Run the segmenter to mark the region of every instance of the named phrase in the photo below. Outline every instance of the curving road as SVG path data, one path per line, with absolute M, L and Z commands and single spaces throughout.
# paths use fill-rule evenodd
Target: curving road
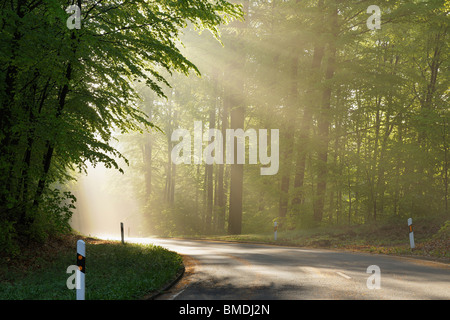
M 175 239 L 163 239 L 147 238 L 145 239 L 128 239 L 129 241 L 155 244 L 184 255 L 187 268 L 186 273 L 182 280 L 168 292 L 158 298 L 166 300 L 221 300 L 225 299 L 242 300 L 267 300 L 330 299 L 334 300 L 351 299 L 388 299 L 403 300 L 450 299 L 450 265 L 422 260 L 380 255 L 375 255 L 340 251 L 242 243 Z M 378 266 L 380 272 L 379 289 L 368 289 L 375 286 L 374 273 L 367 273 L 368 266 Z

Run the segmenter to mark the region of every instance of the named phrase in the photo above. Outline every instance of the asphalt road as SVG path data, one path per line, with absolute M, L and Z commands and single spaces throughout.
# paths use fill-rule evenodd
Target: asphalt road
M 409 300 L 450 299 L 450 265 L 423 260 L 331 250 L 302 248 L 255 244 L 192 240 L 147 238 L 130 240 L 130 241 L 150 243 L 161 246 L 184 255 L 186 260 L 186 272 L 182 280 L 165 294 L 161 295 L 158 299 L 169 300 L 222 300 L 226 299 L 241 300 L 287 300 L 330 299 L 334 300 L 363 299 Z M 379 266 L 379 279 L 375 280 L 377 273 L 368 266 Z

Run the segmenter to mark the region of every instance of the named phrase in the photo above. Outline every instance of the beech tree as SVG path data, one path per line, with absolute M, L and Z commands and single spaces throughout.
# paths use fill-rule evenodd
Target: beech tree
M 219 25 L 241 16 L 240 7 L 223 0 L 177 1 L 36 1 L 17 0 L 0 2 L 1 39 L 0 98 L 1 111 L 0 155 L 0 246 L 10 252 L 16 252 L 21 239 L 41 239 L 52 233 L 66 230 L 75 198 L 68 192 L 63 192 L 57 186 L 70 178 L 70 170 L 85 170 L 87 162 L 121 170 L 116 160 L 124 157 L 110 144 L 113 132 L 143 131 L 154 127 L 149 118 L 138 106 L 139 97 L 132 82 L 143 82 L 160 97 L 166 96 L 160 86 L 170 84 L 161 71 L 187 74 L 192 70 L 198 72 L 197 67 L 181 54 L 178 45 L 180 33 L 189 24 L 201 29 L 209 29 L 217 38 Z M 81 12 L 80 28 L 68 28 L 73 18 L 64 10 L 71 5 L 77 5 Z

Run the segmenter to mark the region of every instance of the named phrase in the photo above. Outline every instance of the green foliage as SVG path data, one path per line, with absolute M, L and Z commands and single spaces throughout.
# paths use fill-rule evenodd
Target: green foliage
M 442 226 L 439 230 L 433 237 L 434 239 L 445 240 L 450 239 L 450 220 L 447 220 Z
M 54 236 L 60 234 L 65 234 L 71 232 L 70 220 L 73 213 L 72 209 L 75 209 L 75 205 L 76 199 L 74 195 L 67 191 L 63 192 L 57 189 L 48 189 L 44 195 L 42 203 L 38 210 L 34 223 L 30 231 L 31 231 L 35 240 L 45 240 L 50 236 Z
M 2 251 L 9 253 L 11 256 L 15 256 L 20 253 L 19 252 L 19 248 L 16 241 L 15 240 L 16 231 L 14 227 L 14 222 L 6 221 L 0 221 L 0 248 L 2 248 Z
M 86 170 L 87 164 L 99 164 L 122 171 L 117 160 L 129 161 L 112 146 L 114 132 L 149 131 L 154 127 L 143 110 L 138 107 L 140 98 L 132 83 L 140 81 L 161 97 L 165 95 L 160 87 L 170 85 L 162 71 L 170 75 L 174 72 L 185 74 L 198 70 L 178 49 L 180 33 L 189 23 L 200 29 L 208 28 L 217 36 L 217 25 L 240 16 L 240 8 L 223 0 L 186 2 L 182 1 L 82 1 L 82 28 L 70 30 L 66 26 L 66 20 L 69 16 L 65 11 L 68 1 L 40 1 L 31 4 L 21 0 L 3 2 L 0 11 L 0 66 L 0 218 L 2 230 L 6 232 L 1 243 L 2 250 L 10 253 L 13 239 L 45 238 L 49 233 L 66 231 L 72 205 L 57 203 L 75 199 L 68 193 L 58 194 L 53 189 L 55 185 L 65 183 L 72 178 L 69 172 Z

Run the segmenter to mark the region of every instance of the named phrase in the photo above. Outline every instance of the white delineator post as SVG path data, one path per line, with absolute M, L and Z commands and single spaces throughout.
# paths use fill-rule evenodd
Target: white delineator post
M 274 239 L 276 242 L 277 238 L 277 223 L 275 220 L 274 225 Z
M 414 237 L 413 227 L 412 222 L 412 218 L 409 218 L 408 221 L 409 233 L 410 245 L 411 249 L 413 249 L 415 248 Z
M 77 243 L 77 265 L 78 269 L 76 270 L 77 274 L 76 281 L 77 281 L 76 290 L 76 299 L 79 300 L 85 300 L 85 256 L 86 258 L 85 242 L 82 240 L 78 240 Z

